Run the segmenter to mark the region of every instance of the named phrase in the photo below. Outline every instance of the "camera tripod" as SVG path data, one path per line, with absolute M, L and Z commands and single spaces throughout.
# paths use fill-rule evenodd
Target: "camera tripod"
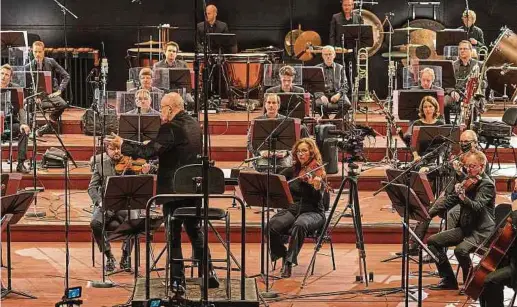
M 358 186 L 357 184 L 359 176 L 359 166 L 354 163 L 349 163 L 349 172 L 347 177 L 342 181 L 328 217 L 321 231 L 310 262 L 302 283 L 302 288 L 306 285 L 306 281 L 312 268 L 315 264 L 316 254 L 318 253 L 322 246 L 328 233 L 331 233 L 338 224 L 344 215 L 346 208 L 350 207 L 352 212 L 353 222 L 355 231 L 356 243 L 356 247 L 358 251 L 359 265 L 359 275 L 356 276 L 356 281 L 365 282 L 366 286 L 368 286 L 368 276 L 366 262 L 366 254 L 364 244 L 361 215 L 359 203 Z M 347 183 L 349 187 L 349 195 L 348 204 L 335 222 L 329 230 L 329 227 L 332 221 L 332 218 L 336 210 L 340 198 Z

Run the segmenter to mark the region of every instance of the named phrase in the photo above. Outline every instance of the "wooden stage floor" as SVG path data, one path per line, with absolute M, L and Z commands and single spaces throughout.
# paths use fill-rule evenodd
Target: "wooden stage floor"
M 299 266 L 293 268 L 293 277 L 289 279 L 272 281 L 272 289 L 280 294 L 278 301 L 268 303 L 272 307 L 303 306 L 309 304 L 313 307 L 326 306 L 403 306 L 403 298 L 402 294 L 382 295 L 378 298 L 372 294 L 354 293 L 350 294 L 345 292 L 365 289 L 364 284 L 355 284 L 355 277 L 358 272 L 357 252 L 354 244 L 335 244 L 335 250 L 337 270 L 333 271 L 330 257 L 320 254 L 317 260 L 315 275 L 308 279 L 306 288 L 300 289 L 304 274 L 313 252 L 313 244 L 305 244 L 299 257 Z M 20 291 L 29 292 L 39 299 L 27 299 L 12 295 L 2 300 L 2 307 L 31 307 L 52 306 L 61 298 L 64 288 L 64 264 L 65 254 L 64 243 L 13 243 L 13 288 Z M 133 280 L 129 272 L 110 277 L 119 287 L 107 289 L 90 288 L 88 280 L 100 280 L 100 257 L 96 256 L 98 263 L 94 269 L 90 256 L 90 245 L 86 243 L 71 243 L 70 286 L 83 286 L 83 306 L 110 306 L 123 303 L 131 296 Z M 381 263 L 380 261 L 399 249 L 400 245 L 380 244 L 366 244 L 367 272 L 374 272 L 374 282 L 370 283 L 368 290 L 400 286 L 400 261 Z M 434 291 L 423 289 L 426 295 L 423 306 L 460 306 L 467 297 L 458 295 L 458 291 Z M 247 272 L 249 276 L 260 272 L 260 244 L 247 244 Z M 212 257 L 223 258 L 223 249 L 217 244 L 211 244 Z M 437 277 L 424 277 L 423 282 L 425 286 L 438 282 Z M 113 243 L 113 250 L 117 259 L 120 254 L 118 243 Z M 236 244 L 231 247 L 234 254 L 239 255 L 240 246 Z M 434 265 L 424 265 L 424 271 L 435 271 Z M 261 292 L 264 288 L 264 284 L 260 278 L 256 280 Z M 183 249 L 189 255 L 190 248 L 189 244 L 184 244 Z M 328 245 L 324 245 L 320 252 L 329 253 Z M 416 264 L 411 264 L 410 272 L 416 272 L 417 268 Z M 417 285 L 416 277 L 411 276 L 410 284 Z M 506 295 L 510 296 L 514 293 L 506 288 Z M 163 245 L 158 243 L 155 247 L 159 251 Z M 6 282 L 5 269 L 1 281 Z M 219 278 L 224 275 L 224 271 L 218 271 Z M 279 268 L 272 274 L 278 275 Z M 239 273 L 234 271 L 235 279 Z M 157 277 L 157 273 L 153 273 L 153 277 Z

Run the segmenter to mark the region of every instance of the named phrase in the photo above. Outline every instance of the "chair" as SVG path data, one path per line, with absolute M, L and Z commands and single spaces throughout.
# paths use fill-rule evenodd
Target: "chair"
M 231 261 L 230 257 L 238 264 L 235 257 L 231 254 L 230 247 L 230 216 L 228 212 L 222 209 L 216 208 L 208 208 L 208 222 L 210 227 L 218 239 L 224 247 L 226 251 L 226 259 L 211 259 L 212 263 L 222 262 L 226 263 L 226 275 L 227 281 L 230 281 L 231 265 Z M 193 164 L 181 167 L 176 172 L 174 178 L 174 191 L 178 194 L 201 194 L 202 174 L 202 164 Z M 225 180 L 223 171 L 216 167 L 209 167 L 209 194 L 224 194 L 225 190 Z M 168 217 L 168 226 L 174 220 L 201 219 L 204 217 L 197 215 L 197 207 L 182 207 L 176 209 L 172 215 Z M 225 224 L 225 235 L 226 240 L 224 240 L 213 226 L 211 221 L 223 221 Z M 201 259 L 187 258 L 181 259 L 172 259 L 176 261 L 192 262 L 194 267 L 196 265 L 200 268 Z M 230 282 L 226 282 L 226 294 L 230 297 Z M 198 275 L 201 276 L 200 272 L 198 270 Z
M 517 107 L 511 107 L 506 110 L 502 117 L 502 121 L 493 121 L 481 120 L 478 124 L 480 128 L 478 128 L 478 133 L 480 137 L 480 143 L 486 143 L 485 151 L 492 144 L 495 148 L 492 159 L 490 170 L 491 171 L 496 160 L 498 164 L 498 168 L 500 169 L 499 148 L 511 148 L 513 153 L 514 161 L 517 168 L 517 156 L 515 152 L 515 148 L 511 145 L 511 132 L 516 125 L 517 127 Z M 494 130 L 506 130 L 510 132 L 503 134 L 494 133 L 493 129 L 487 130 L 488 129 L 483 130 L 483 124 L 488 125 L 494 128 Z

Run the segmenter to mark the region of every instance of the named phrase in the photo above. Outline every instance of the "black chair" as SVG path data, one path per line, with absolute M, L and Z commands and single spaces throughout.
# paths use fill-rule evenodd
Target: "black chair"
M 231 296 L 230 285 L 231 261 L 234 260 L 240 268 L 235 258 L 230 251 L 230 214 L 225 210 L 218 208 L 208 208 L 208 220 L 209 226 L 220 242 L 224 247 L 226 251 L 226 259 L 211 259 L 211 263 L 226 263 L 226 277 L 228 282 L 226 282 L 226 292 L 229 298 Z M 193 164 L 181 167 L 176 172 L 174 178 L 174 191 L 178 194 L 201 194 L 202 174 L 202 164 Z M 224 194 L 225 190 L 225 180 L 223 171 L 216 167 L 209 167 L 209 194 Z M 175 210 L 167 224 L 167 228 L 173 220 L 203 219 L 203 211 L 200 217 L 197 213 L 198 207 L 182 207 Z M 225 225 L 225 241 L 213 226 L 211 221 L 223 221 Z M 172 260 L 177 261 L 189 262 L 193 263 L 192 268 L 196 266 L 200 268 L 201 259 L 194 259 L 192 255 L 192 258 L 176 259 Z
M 512 130 L 517 124 L 517 107 L 511 107 L 506 110 L 503 115 L 501 121 L 493 121 L 481 120 L 478 124 L 481 128 L 483 124 L 488 125 L 495 127 L 499 126 L 498 130 L 501 129 L 507 129 L 511 132 L 505 135 L 494 135 L 493 131 L 483 130 L 483 128 L 477 130 L 480 138 L 478 142 L 486 144 L 485 150 L 489 148 L 492 144 L 495 148 L 492 158 L 492 162 L 491 164 L 490 171 L 492 171 L 493 165 L 497 159 L 498 166 L 499 170 L 501 168 L 500 163 L 499 153 L 498 148 L 511 148 L 513 153 L 514 161 L 517 168 L 517 157 L 515 152 L 515 148 L 511 144 L 511 140 Z

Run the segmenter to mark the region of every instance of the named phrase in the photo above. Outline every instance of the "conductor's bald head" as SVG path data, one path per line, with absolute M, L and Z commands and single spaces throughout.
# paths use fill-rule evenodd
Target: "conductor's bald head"
M 161 115 L 162 121 L 166 122 L 170 122 L 178 113 L 184 110 L 184 101 L 181 95 L 177 93 L 173 92 L 164 95 L 161 101 Z

